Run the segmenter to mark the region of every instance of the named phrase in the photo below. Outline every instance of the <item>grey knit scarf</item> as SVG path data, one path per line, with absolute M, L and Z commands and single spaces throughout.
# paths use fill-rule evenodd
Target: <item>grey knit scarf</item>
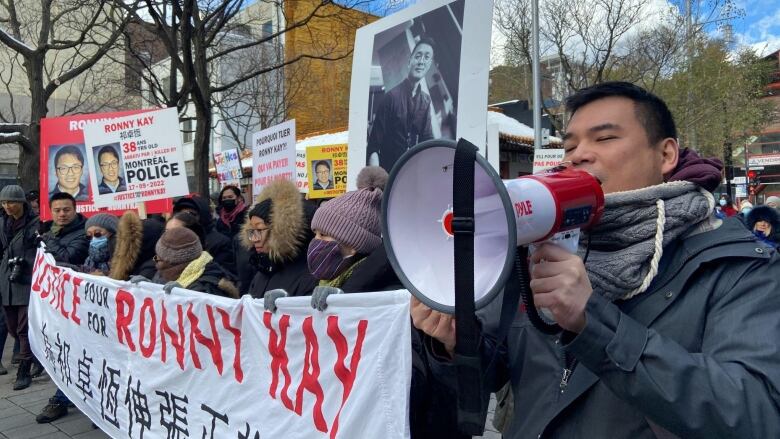
M 599 224 L 594 228 L 584 233 L 580 241 L 578 254 L 584 257 L 590 237 L 590 251 L 585 265 L 594 291 L 611 300 L 628 299 L 647 290 L 658 271 L 658 264 L 663 253 L 663 247 L 692 228 L 707 220 L 714 208 L 714 199 L 711 193 L 688 181 L 676 181 L 631 191 L 621 192 L 606 195 L 604 213 Z

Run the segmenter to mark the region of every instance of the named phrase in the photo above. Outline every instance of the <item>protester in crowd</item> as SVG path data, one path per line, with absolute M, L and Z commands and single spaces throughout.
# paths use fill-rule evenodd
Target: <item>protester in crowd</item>
M 116 244 L 110 264 L 109 278 L 120 280 L 129 280 L 131 276 L 139 275 L 151 279 L 156 272 L 155 263 L 153 259 L 155 252 L 155 245 L 164 231 L 165 225 L 158 220 L 150 218 L 142 221 L 135 211 L 127 211 L 120 217 L 117 228 Z
M 746 218 L 747 216 L 753 208 L 753 204 L 747 200 L 741 200 L 739 208 L 740 206 L 739 213 L 735 216 L 744 223 L 746 222 Z
M 85 226 L 87 219 L 81 214 L 76 212 L 76 202 L 73 196 L 63 191 L 52 196 L 49 200 L 49 205 L 53 220 L 40 223 L 39 235 L 46 246 L 46 251 L 52 254 L 57 262 L 78 265 L 83 264 L 88 254 L 90 242 L 86 235 Z
M 738 214 L 737 210 L 734 206 L 730 195 L 726 194 L 722 194 L 719 201 L 720 210 L 724 215 L 726 217 L 732 217 Z
M 275 289 L 283 289 L 291 296 L 299 296 L 310 295 L 317 282 L 309 273 L 306 263 L 306 249 L 312 236 L 310 226 L 313 211 L 308 204 L 303 203 L 295 183 L 287 180 L 277 180 L 264 187 L 258 198 L 258 202 L 250 211 L 242 233 L 243 244 L 246 249 L 253 248 L 255 253 L 251 255 L 250 262 L 256 272 L 247 292 L 256 298 L 262 298 L 267 291 Z
M 194 195 L 194 196 L 181 198 L 174 203 L 173 210 L 174 215 L 185 210 L 198 218 L 204 230 L 205 236 L 205 250 L 214 257 L 217 263 L 224 268 L 232 272 L 235 270 L 235 258 L 233 253 L 231 239 L 216 230 L 207 199 L 200 196 Z
M 157 271 L 152 281 L 163 284 L 174 282 L 180 287 L 192 290 L 225 297 L 238 298 L 239 294 L 234 284 L 225 276 L 222 268 L 213 261 L 213 257 L 203 250 L 200 238 L 192 231 L 184 227 L 175 227 L 164 232 L 157 242 L 155 259 Z
M 39 227 L 39 219 L 27 202 L 23 188 L 17 185 L 7 185 L 0 190 L 0 203 L 5 213 L 0 236 L 4 250 L 0 264 L 0 288 L 7 332 L 20 342 L 20 361 L 13 390 L 21 390 L 30 386 L 32 379 L 30 372 L 33 358 L 28 337 L 27 309 L 29 304 L 33 265 L 37 249 L 37 231 Z
M 380 213 L 383 189 L 387 179 L 387 173 L 381 168 L 373 166 L 364 168 L 358 176 L 358 190 L 346 193 L 322 205 L 315 214 L 311 226 L 316 236 L 308 246 L 308 266 L 313 276 L 319 280 L 319 284 L 337 287 L 348 293 L 398 289 L 402 287 L 388 261 L 387 256 L 382 245 Z
M 178 227 L 185 227 L 192 231 L 198 236 L 201 241 L 201 245 L 205 248 L 205 232 L 197 217 L 187 211 L 183 211 L 176 214 L 167 221 L 165 225 L 165 231 Z
M 246 220 L 246 214 L 248 207 L 245 202 L 240 190 L 237 186 L 227 185 L 220 192 L 216 211 L 218 218 L 216 222 L 216 230 L 232 239 L 240 232 L 242 226 Z
M 537 437 L 583 438 L 692 437 L 775 437 L 780 429 L 780 345 L 779 255 L 756 245 L 750 233 L 737 221 L 720 221 L 711 216 L 714 202 L 711 193 L 722 181 L 720 166 L 708 166 L 691 151 L 679 151 L 673 117 L 663 101 L 633 84 L 608 82 L 581 90 L 565 101 L 570 118 L 564 139 L 565 157 L 576 168 L 591 172 L 602 181 L 607 201 L 601 222 L 584 236 L 577 256 L 548 243 L 540 246 L 532 255 L 532 290 L 536 306 L 547 309 L 564 331 L 559 337 L 549 337 L 534 329 L 525 314 L 518 315 L 505 345 L 496 351 L 496 341 L 484 336 L 481 345 L 486 360 L 499 353 L 484 375 L 493 391 L 511 380 L 516 410 L 506 438 Z M 454 319 L 412 300 L 413 324 L 433 337 L 426 342 L 433 371 L 430 376 L 445 382 L 453 377 L 454 365 L 450 359 L 455 347 Z M 654 238 L 663 234 L 663 247 Z
M 46 251 L 52 254 L 59 264 L 81 266 L 89 254 L 90 241 L 86 233 L 87 218 L 76 212 L 76 201 L 70 193 L 62 192 L 53 195 L 49 200 L 49 205 L 53 220 L 41 223 L 39 233 L 41 240 L 46 245 Z M 67 415 L 70 402 L 63 392 L 58 389 L 50 399 L 48 403 L 36 417 L 37 423 L 48 423 Z M 37 365 L 41 374 L 44 369 L 35 363 L 31 372 L 32 377 L 38 376 Z
M 26 197 L 29 204 L 33 212 L 37 215 L 39 215 L 39 192 L 36 190 L 32 190 L 27 193 Z
M 765 201 L 765 205 L 777 210 L 780 211 L 780 197 L 776 196 L 768 196 Z
M 110 271 L 110 264 L 116 243 L 116 235 L 118 224 L 118 218 L 113 215 L 105 213 L 99 213 L 89 218 L 85 224 L 86 232 L 86 236 L 90 239 L 88 252 L 88 256 L 84 262 L 81 271 L 92 274 L 103 275 L 108 275 Z
M 776 249 L 780 249 L 780 213 L 776 210 L 766 205 L 754 207 L 748 214 L 746 218 L 746 225 L 748 229 L 752 231 L 757 238 L 769 246 Z

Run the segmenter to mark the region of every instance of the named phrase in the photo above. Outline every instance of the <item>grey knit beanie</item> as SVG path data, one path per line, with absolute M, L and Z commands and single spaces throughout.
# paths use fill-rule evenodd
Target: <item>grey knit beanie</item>
M 203 250 L 199 237 L 192 231 L 184 227 L 178 227 L 165 231 L 156 244 L 155 250 L 158 259 L 173 265 L 190 262 L 200 257 Z
M 775 204 L 775 209 L 780 209 L 780 197 L 776 196 L 769 196 L 771 197 L 767 197 L 764 204 L 768 205 L 771 203 Z
M 97 226 L 101 227 L 105 229 L 115 235 L 118 225 L 118 218 L 113 215 L 105 213 L 99 213 L 89 218 L 88 218 L 85 224 L 85 230 L 86 230 L 93 226 Z
M 26 196 L 24 190 L 20 186 L 16 185 L 5 185 L 0 192 L 0 201 L 26 202 Z
M 382 244 L 381 236 L 380 215 L 382 196 L 382 190 L 378 188 L 368 188 L 349 192 L 323 204 L 315 213 L 310 227 L 334 238 L 339 243 L 354 248 L 358 253 L 369 254 Z

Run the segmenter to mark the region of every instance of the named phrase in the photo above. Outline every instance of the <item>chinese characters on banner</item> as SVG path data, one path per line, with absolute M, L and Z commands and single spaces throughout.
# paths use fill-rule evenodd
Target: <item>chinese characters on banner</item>
M 88 167 L 95 206 L 101 207 L 181 196 L 189 194 L 184 162 L 180 130 L 170 128 L 179 126 L 178 115 L 176 108 L 167 108 L 146 113 L 87 124 L 84 129 Z M 114 183 L 105 184 L 109 175 Z
M 253 162 L 253 194 L 256 196 L 260 194 L 264 186 L 277 179 L 284 179 L 296 182 L 296 139 L 295 120 L 290 120 L 253 134 L 253 145 L 252 150 Z
M 213 155 L 218 180 L 222 186 L 229 185 L 233 185 L 240 186 L 240 179 L 243 178 L 240 154 L 239 153 L 238 149 L 230 149 L 222 152 L 215 152 Z
M 76 406 L 109 435 L 115 438 L 318 438 L 408 438 L 408 396 L 411 374 L 409 295 L 404 291 L 329 296 L 325 312 L 314 310 L 308 297 L 278 299 L 276 313 L 265 312 L 262 302 L 246 296 L 236 300 L 180 289 L 165 294 L 160 285 L 145 283 L 139 285 L 83 274 L 56 265 L 54 259 L 41 248 L 36 256 L 29 308 L 30 346 L 56 384 Z
M 346 192 L 347 182 L 347 152 L 348 148 L 346 144 L 340 145 L 333 145 L 308 147 L 306 153 L 307 170 L 309 173 L 309 189 L 308 198 L 312 199 L 323 198 L 333 198 Z
M 150 110 L 134 110 L 122 112 L 78 115 L 41 119 L 40 166 L 40 214 L 42 220 L 52 220 L 48 199 L 57 192 L 69 192 L 75 197 L 78 212 L 88 217 L 101 212 L 120 215 L 126 210 L 134 210 L 138 206 L 131 202 L 113 205 L 110 209 L 97 207 L 93 202 L 96 193 L 92 186 L 92 179 L 98 178 L 97 185 L 100 191 L 126 191 L 126 183 L 119 167 L 119 159 L 109 151 L 104 152 L 103 157 L 107 163 L 106 172 L 94 176 L 89 172 L 83 130 L 87 124 L 97 121 L 109 121 L 115 118 L 142 114 Z M 151 213 L 171 212 L 171 199 L 161 199 L 146 203 L 146 212 Z

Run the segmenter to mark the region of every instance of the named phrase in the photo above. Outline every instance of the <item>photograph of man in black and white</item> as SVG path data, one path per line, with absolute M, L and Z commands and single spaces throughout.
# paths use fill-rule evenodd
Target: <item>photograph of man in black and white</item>
M 440 138 L 456 139 L 456 117 L 464 2 L 460 0 L 430 11 L 406 22 L 377 34 L 374 39 L 369 99 L 369 111 L 367 151 L 367 165 L 378 165 L 389 171 L 395 163 L 406 150 L 423 141 Z

